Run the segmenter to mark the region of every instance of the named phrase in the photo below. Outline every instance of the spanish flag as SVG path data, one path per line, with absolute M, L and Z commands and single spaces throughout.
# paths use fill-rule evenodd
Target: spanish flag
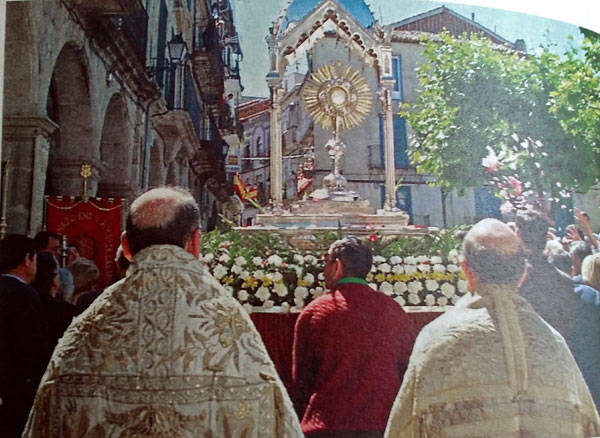
M 258 199 L 258 195 L 259 195 L 257 186 L 255 185 L 251 185 L 247 190 L 247 198 L 250 199 Z
M 236 172 L 233 177 L 233 189 L 234 193 L 238 195 L 238 197 L 243 201 L 241 202 L 246 202 L 248 196 L 247 192 L 246 187 L 240 175 Z

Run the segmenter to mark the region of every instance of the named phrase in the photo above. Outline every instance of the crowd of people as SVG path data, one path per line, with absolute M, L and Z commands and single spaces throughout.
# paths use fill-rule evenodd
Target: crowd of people
M 547 217 L 534 210 L 520 212 L 513 224 L 487 218 L 474 225 L 463 237 L 463 270 L 470 292 L 418 333 L 406 312 L 392 298 L 371 289 L 365 279 L 372 266 L 372 252 L 359 238 L 347 237 L 332 244 L 325 257 L 324 278 L 328 292 L 310 303 L 297 318 L 293 350 L 293 386 L 285 389 L 261 339 L 245 309 L 210 275 L 200 261 L 199 208 L 191 194 L 179 188 L 158 188 L 141 195 L 131 205 L 117 260 L 123 278 L 105 289 L 97 289 L 98 269 L 73 248 L 62 252 L 60 236 L 44 232 L 31 239 L 22 235 L 7 235 L 0 244 L 0 436 L 123 437 L 243 436 L 332 438 L 429 437 L 590 437 L 600 435 L 600 421 L 595 402 L 600 401 L 600 373 L 596 370 L 600 351 L 600 255 L 587 215 L 576 210 L 577 226 L 568 229 L 565 237 L 557 237 Z

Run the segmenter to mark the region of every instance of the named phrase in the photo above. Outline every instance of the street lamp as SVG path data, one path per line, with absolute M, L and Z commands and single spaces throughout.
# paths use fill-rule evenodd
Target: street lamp
M 183 39 L 182 34 L 177 34 L 167 43 L 167 47 L 169 59 L 172 64 L 179 64 L 185 56 L 187 52 L 187 45 Z

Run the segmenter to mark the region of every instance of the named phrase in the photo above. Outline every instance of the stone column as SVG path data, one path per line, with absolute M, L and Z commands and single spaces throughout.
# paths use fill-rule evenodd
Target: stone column
M 44 204 L 43 200 L 45 188 L 50 146 L 49 137 L 57 127 L 53 121 L 45 117 L 32 116 L 28 117 L 14 117 L 6 116 L 4 122 L 3 141 L 4 145 L 3 158 L 11 161 L 11 166 L 7 181 L 7 233 L 34 233 L 40 230 L 42 225 Z
M 270 84 L 271 94 L 270 123 L 270 183 L 271 201 L 274 212 L 280 212 L 283 205 L 283 199 L 282 195 L 283 183 L 282 157 L 283 153 L 282 148 L 282 139 L 281 112 L 280 101 L 282 93 L 281 82 L 274 84 Z
M 396 186 L 395 175 L 395 151 L 394 138 L 393 113 L 391 93 L 392 93 L 393 79 L 390 84 L 388 80 L 383 84 L 382 97 L 384 124 L 384 143 L 385 147 L 384 151 L 385 161 L 385 182 L 386 192 L 384 208 L 385 211 L 397 211 L 395 195 Z

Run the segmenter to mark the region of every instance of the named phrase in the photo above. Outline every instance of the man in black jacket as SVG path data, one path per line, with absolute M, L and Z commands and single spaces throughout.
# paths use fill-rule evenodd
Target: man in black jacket
M 36 246 L 33 240 L 23 235 L 9 234 L 0 243 L 0 407 L 0 437 L 20 437 L 35 396 L 36 390 L 49 358 L 46 334 L 45 320 L 39 295 L 29 283 L 34 279 L 36 272 Z

